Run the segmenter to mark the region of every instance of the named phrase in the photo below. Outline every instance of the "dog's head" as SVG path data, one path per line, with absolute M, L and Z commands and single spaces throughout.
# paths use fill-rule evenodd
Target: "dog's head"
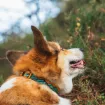
M 40 77 L 46 80 L 60 88 L 60 89 L 63 94 L 68 93 L 71 91 L 72 87 L 72 78 L 73 78 L 84 71 L 84 59 L 83 61 L 84 56 L 82 50 L 78 48 L 67 49 L 61 48 L 59 44 L 55 42 L 49 42 L 45 40 L 42 34 L 36 27 L 32 26 L 31 28 L 33 32 L 34 36 L 34 44 L 35 46 L 30 51 L 26 53 L 22 52 L 10 51 L 7 52 L 7 57 L 9 61 L 13 64 L 13 67 L 14 73 L 19 74 L 22 72 L 26 72 L 27 71 L 32 73 L 38 77 Z

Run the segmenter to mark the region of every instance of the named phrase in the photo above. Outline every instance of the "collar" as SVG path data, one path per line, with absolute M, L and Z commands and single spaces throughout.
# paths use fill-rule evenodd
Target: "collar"
M 41 84 L 47 85 L 49 88 L 58 94 L 58 90 L 57 87 L 53 86 L 52 84 L 48 83 L 43 79 L 37 77 L 33 74 L 29 73 L 22 73 L 22 76 L 26 77 L 35 81 Z

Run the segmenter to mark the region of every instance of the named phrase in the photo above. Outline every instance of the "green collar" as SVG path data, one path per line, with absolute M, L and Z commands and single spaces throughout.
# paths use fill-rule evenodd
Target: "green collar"
M 58 93 L 58 89 L 51 84 L 48 83 L 44 80 L 37 77 L 33 74 L 31 76 L 29 73 L 25 73 L 22 75 L 33 80 L 41 84 L 45 84 L 46 85 L 52 90 L 57 93 Z

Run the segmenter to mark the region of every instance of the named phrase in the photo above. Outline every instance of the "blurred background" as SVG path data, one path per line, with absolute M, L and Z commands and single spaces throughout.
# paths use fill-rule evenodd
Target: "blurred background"
M 47 40 L 53 41 L 57 41 L 62 47 L 67 48 L 78 47 L 84 49 L 86 65 L 87 67 L 86 72 L 81 76 L 75 79 L 74 80 L 74 88 L 72 92 L 69 96 L 66 96 L 71 98 L 74 105 L 105 105 L 105 0 L 0 0 L 0 85 L 11 73 L 12 75 L 12 67 L 7 60 L 5 56 L 6 51 L 11 50 L 21 50 L 28 51 L 32 46 L 33 48 L 33 38 L 30 26 L 33 25 L 39 28 L 45 36 Z

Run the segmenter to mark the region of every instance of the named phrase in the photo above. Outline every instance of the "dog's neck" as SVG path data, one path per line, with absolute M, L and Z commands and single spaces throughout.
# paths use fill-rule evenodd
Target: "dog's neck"
M 63 94 L 67 94 L 71 92 L 73 87 L 72 79 L 74 79 L 72 77 L 68 76 L 62 77 L 62 75 L 60 81 L 57 82 L 58 86 L 60 89 L 61 96 Z
M 41 78 L 39 78 L 33 74 L 32 73 L 22 72 L 21 76 L 23 76 L 33 80 L 41 84 L 47 85 L 49 88 L 58 94 L 59 89 L 58 88 L 47 81 Z

